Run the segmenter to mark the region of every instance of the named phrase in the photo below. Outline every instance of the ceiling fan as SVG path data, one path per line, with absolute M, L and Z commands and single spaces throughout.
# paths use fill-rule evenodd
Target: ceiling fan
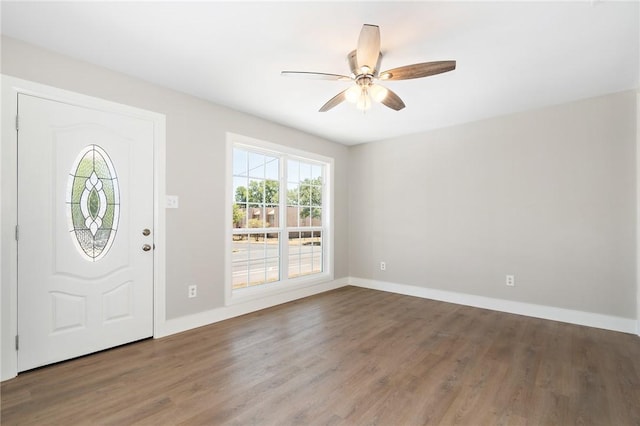
M 457 62 L 452 60 L 419 63 L 400 67 L 381 72 L 379 70 L 382 54 L 380 50 L 380 31 L 377 25 L 364 24 L 360 33 L 357 48 L 350 52 L 347 57 L 351 72 L 349 76 L 337 74 L 299 71 L 282 71 L 281 75 L 286 76 L 330 80 L 355 81 L 354 85 L 334 96 L 320 108 L 319 112 L 326 112 L 346 100 L 356 104 L 357 108 L 364 111 L 371 107 L 371 99 L 397 111 L 403 109 L 405 105 L 401 98 L 391 90 L 376 83 L 376 81 L 413 79 L 425 77 L 454 70 Z

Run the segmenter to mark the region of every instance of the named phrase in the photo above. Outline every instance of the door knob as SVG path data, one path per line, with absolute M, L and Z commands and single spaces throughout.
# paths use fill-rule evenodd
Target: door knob
M 146 236 L 150 235 L 150 230 L 145 228 L 142 232 L 143 235 Z
M 148 244 L 144 244 L 142 248 L 144 250 L 142 251 L 147 251 L 151 250 L 151 246 Z

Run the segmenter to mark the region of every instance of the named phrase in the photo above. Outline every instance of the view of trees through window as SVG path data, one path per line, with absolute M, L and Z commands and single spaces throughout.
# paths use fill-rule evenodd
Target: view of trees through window
M 290 157 L 285 154 L 269 154 L 243 147 L 235 147 L 233 151 L 233 195 L 232 214 L 233 230 L 232 253 L 232 289 L 239 289 L 323 272 L 323 185 L 324 164 Z

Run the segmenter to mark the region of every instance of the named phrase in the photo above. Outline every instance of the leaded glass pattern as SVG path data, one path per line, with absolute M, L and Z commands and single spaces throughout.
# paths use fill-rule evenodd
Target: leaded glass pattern
M 118 178 L 114 167 L 109 156 L 104 149 L 97 145 L 89 145 L 80 151 L 69 173 L 66 196 L 67 212 L 69 231 L 73 241 L 81 256 L 89 261 L 95 262 L 103 258 L 108 252 L 114 241 L 117 231 L 120 212 L 120 196 Z

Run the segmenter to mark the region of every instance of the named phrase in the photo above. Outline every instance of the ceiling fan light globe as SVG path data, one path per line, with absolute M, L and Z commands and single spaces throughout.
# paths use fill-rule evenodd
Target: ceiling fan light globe
M 357 109 L 363 111 L 365 111 L 369 109 L 371 105 L 371 101 L 369 96 L 365 90 L 363 90 L 356 104 Z
M 388 94 L 388 90 L 384 87 L 376 84 L 374 84 L 370 86 L 369 90 L 372 98 L 377 102 L 381 102 L 386 98 Z
M 348 102 L 353 103 L 357 103 L 360 97 L 362 92 L 361 87 L 357 85 L 354 85 L 345 91 L 345 98 Z

